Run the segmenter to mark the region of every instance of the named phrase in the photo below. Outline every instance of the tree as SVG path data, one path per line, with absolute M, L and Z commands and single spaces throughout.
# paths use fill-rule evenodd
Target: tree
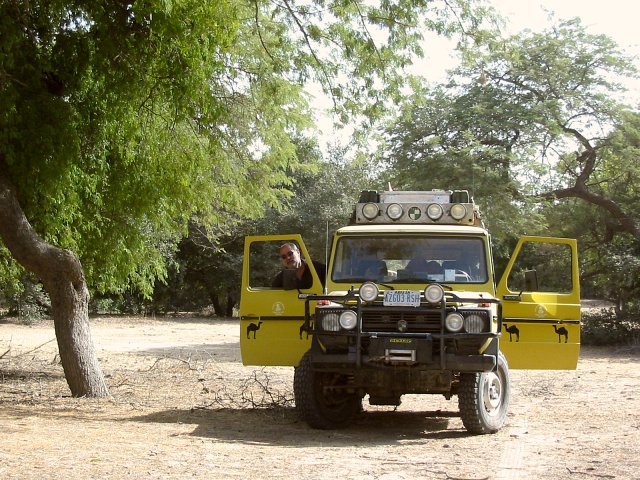
M 373 5 L 339 1 L 312 0 L 298 5 L 291 0 L 274 3 L 257 0 L 243 2 L 186 0 L 106 1 L 71 0 L 33 1 L 6 0 L 0 6 L 0 235 L 7 255 L 39 277 L 50 297 L 62 364 L 73 396 L 101 396 L 109 393 L 93 351 L 88 324 L 89 287 L 103 293 L 137 290 L 149 296 L 156 281 L 166 278 L 165 258 L 171 254 L 193 218 L 203 225 L 224 224 L 228 216 L 255 217 L 288 196 L 289 172 L 298 168 L 291 136 L 311 126 L 303 82 L 315 78 L 331 95 L 344 120 L 359 113 L 373 116 L 384 108 L 384 100 L 402 87 L 402 67 L 418 49 L 423 13 L 435 11 L 430 1 L 404 0 Z M 444 2 L 427 27 L 446 32 L 474 17 L 466 1 Z
M 366 159 L 361 157 L 348 161 L 344 159 L 345 152 L 334 148 L 329 152 L 330 158 L 320 162 L 322 155 L 314 142 L 308 139 L 296 138 L 297 156 L 304 167 L 289 173 L 293 181 L 291 199 L 281 205 L 267 209 L 264 216 L 259 219 L 239 220 L 222 231 L 205 233 L 201 225 L 191 224 L 189 236 L 181 241 L 176 257 L 179 266 L 168 279 L 168 286 L 158 285 L 153 296 L 153 306 L 159 309 L 167 308 L 168 303 L 182 302 L 183 307 L 200 308 L 213 304 L 216 314 L 230 316 L 233 308 L 239 300 L 244 243 L 244 236 L 291 233 L 301 233 L 314 259 L 320 259 L 324 261 L 327 235 L 348 222 L 355 202 L 361 190 L 381 187 Z
M 507 38 L 498 38 L 464 51 L 463 64 L 452 72 L 450 83 L 434 90 L 418 91 L 404 110 L 401 126 L 388 130 L 389 145 L 385 155 L 400 181 L 407 183 L 424 183 L 428 177 L 444 180 L 446 185 L 456 189 L 472 184 L 482 205 L 487 207 L 487 217 L 495 234 L 510 236 L 515 229 L 530 233 L 547 232 L 551 229 L 562 230 L 568 221 L 549 223 L 554 217 L 548 214 L 564 200 L 579 199 L 597 206 L 609 218 L 609 231 L 624 232 L 638 239 L 636 201 L 623 200 L 607 187 L 617 176 L 608 164 L 615 141 L 612 132 L 619 131 L 626 118 L 625 106 L 616 95 L 622 90 L 618 80 L 635 76 L 635 70 L 631 62 L 608 36 L 588 34 L 578 19 L 563 21 L 541 33 L 526 32 Z M 628 149 L 626 156 L 616 155 L 616 170 L 638 170 L 627 162 L 632 158 Z M 494 229 L 496 218 L 500 228 Z
M 514 159 L 515 151 L 519 144 L 522 117 L 517 106 L 502 104 L 507 100 L 500 92 L 488 91 L 476 83 L 471 83 L 466 90 L 458 91 L 452 87 L 419 88 L 401 108 L 398 119 L 392 121 L 384 136 L 385 142 L 379 155 L 388 168 L 388 175 L 395 189 L 426 190 L 435 188 L 456 189 L 468 189 L 481 206 L 485 220 L 498 237 L 508 237 L 523 229 L 522 212 L 527 211 L 529 203 L 521 194 Z M 488 119 L 488 113 L 493 111 L 496 118 Z M 528 215 L 529 226 L 533 225 L 531 221 L 534 217 Z
M 283 109 L 292 103 L 271 78 L 243 92 L 233 92 L 226 86 L 228 66 L 224 62 L 231 54 L 239 23 L 234 10 L 229 4 L 211 5 L 193 1 L 167 4 L 111 2 L 96 4 L 92 2 L 6 2 L 0 7 L 5 38 L 0 69 L 0 94 L 2 138 L 0 148 L 0 234 L 4 244 L 19 263 L 39 276 L 50 297 L 62 364 L 73 396 L 102 396 L 108 393 L 92 348 L 88 324 L 88 290 L 84 272 L 97 290 L 123 291 L 131 286 L 150 293 L 154 279 L 164 277 L 164 251 L 173 249 L 193 213 L 213 222 L 228 210 L 242 213 L 278 199 L 283 177 L 277 170 L 289 163 L 283 121 L 292 130 L 306 123 Z M 263 118 L 245 122 L 254 127 L 253 141 L 261 139 L 265 147 L 277 146 L 277 152 L 249 153 L 248 140 L 224 127 L 234 115 L 243 120 L 260 110 Z M 268 94 L 270 110 L 258 106 Z M 221 159 L 223 143 L 232 151 Z M 238 98 L 230 102 L 226 96 L 236 94 Z M 244 116 L 236 111 L 245 107 Z

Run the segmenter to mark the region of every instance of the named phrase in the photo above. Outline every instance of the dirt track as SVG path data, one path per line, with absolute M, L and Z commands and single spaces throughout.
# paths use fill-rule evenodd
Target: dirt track
M 240 365 L 237 320 L 102 318 L 91 321 L 94 342 L 113 397 L 99 400 L 70 398 L 58 359 L 52 323 L 44 320 L 28 326 L 0 319 L 0 479 L 134 478 L 377 479 L 625 479 L 640 478 L 640 358 L 639 351 L 584 348 L 577 371 L 512 371 L 512 400 L 507 426 L 495 435 L 469 436 L 457 415 L 457 401 L 434 396 L 406 396 L 398 409 L 365 406 L 365 412 L 351 429 L 331 432 L 312 430 L 298 420 L 292 405 L 291 368 L 257 369 Z

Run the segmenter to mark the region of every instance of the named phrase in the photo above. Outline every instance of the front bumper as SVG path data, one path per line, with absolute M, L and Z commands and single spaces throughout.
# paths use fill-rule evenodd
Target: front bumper
M 337 370 L 376 369 L 391 367 L 408 367 L 426 371 L 483 372 L 495 370 L 497 363 L 499 330 L 493 332 L 487 331 L 480 333 L 453 333 L 445 331 L 444 318 L 453 308 L 443 301 L 439 306 L 423 305 L 418 308 L 382 308 L 378 305 L 365 306 L 359 298 L 352 294 L 344 298 L 351 303 L 351 309 L 357 304 L 358 325 L 354 330 L 326 331 L 314 324 L 311 360 L 316 368 Z M 309 306 L 311 300 L 336 299 L 330 296 L 311 296 L 306 299 L 306 317 L 309 325 L 313 324 Z M 403 322 L 401 332 L 394 327 L 399 321 Z M 493 320 L 487 317 L 487 326 Z

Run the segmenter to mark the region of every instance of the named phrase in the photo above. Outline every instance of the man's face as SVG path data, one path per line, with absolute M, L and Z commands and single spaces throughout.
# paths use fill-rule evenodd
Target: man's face
M 285 244 L 280 250 L 280 257 L 283 264 L 287 269 L 294 269 L 298 268 L 301 264 L 300 252 L 294 249 Z

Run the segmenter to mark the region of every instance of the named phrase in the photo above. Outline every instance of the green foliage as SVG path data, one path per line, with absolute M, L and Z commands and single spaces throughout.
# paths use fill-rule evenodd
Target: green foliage
M 429 91 L 424 90 L 414 94 L 403 107 L 400 117 L 387 129 L 385 149 L 381 154 L 383 160 L 389 167 L 388 174 L 395 189 L 426 190 L 437 188 L 469 190 L 480 206 L 487 225 L 498 238 L 512 237 L 526 229 L 541 229 L 545 222 L 533 207 L 533 202 L 520 193 L 521 185 L 516 173 L 517 157 L 513 151 L 519 135 L 517 128 L 513 125 L 518 115 L 501 110 L 505 116 L 491 121 L 485 114 L 488 110 L 493 111 L 502 99 L 485 99 L 488 104 L 483 106 L 476 87 L 472 87 L 457 97 L 442 86 Z
M 596 270 L 588 270 L 590 260 L 601 262 L 614 236 L 621 232 L 622 217 L 638 219 L 637 162 L 638 121 L 636 114 L 627 112 L 619 97 L 621 79 L 637 76 L 633 64 L 609 37 L 589 33 L 577 18 L 542 32 L 527 32 L 511 37 L 483 37 L 484 42 L 462 49 L 463 64 L 451 73 L 448 83 L 434 88 L 414 84 L 414 92 L 402 106 L 400 114 L 386 130 L 386 143 L 380 157 L 388 164 L 395 186 L 409 188 L 466 188 L 472 192 L 484 213 L 486 223 L 494 235 L 494 252 L 499 272 L 510 252 L 514 237 L 522 233 L 579 237 L 584 266 L 583 277 L 592 281 L 608 268 L 602 265 Z M 629 287 L 623 280 L 628 272 L 620 271 L 609 285 L 618 293 Z M 583 189 L 579 193 L 593 204 L 571 198 L 575 193 L 570 190 L 579 180 Z M 603 207 L 620 206 L 623 213 L 616 219 Z M 589 286 L 584 290 L 610 291 Z M 626 266 L 635 265 L 627 257 Z
M 344 160 L 342 150 L 334 150 L 330 152 L 331 158 L 324 162 L 316 164 L 316 168 L 303 171 L 295 174 L 292 188 L 293 196 L 289 201 L 278 208 L 268 210 L 264 218 L 248 227 L 246 234 L 273 234 L 300 233 L 314 258 L 324 259 L 327 235 L 331 237 L 334 231 L 348 223 L 354 206 L 362 189 L 383 189 L 382 182 L 377 179 L 373 166 L 364 158 L 357 158 L 351 161 Z M 303 145 L 302 148 L 307 148 L 306 158 L 317 158 L 319 152 L 314 152 Z
M 623 317 L 628 309 L 633 310 L 639 305 L 640 285 L 636 280 L 640 274 L 640 248 L 637 238 L 622 230 L 619 221 L 607 211 L 591 204 L 574 201 L 547 212 L 552 224 L 562 226 L 565 235 L 580 238 L 581 256 L 581 270 L 584 296 L 607 299 L 618 305 L 617 314 Z M 602 141 L 599 153 L 598 167 L 593 172 L 590 187 L 593 194 L 621 206 L 632 221 L 637 222 L 640 215 L 637 204 L 640 200 L 638 168 L 635 154 L 638 148 L 638 114 L 634 112 L 624 112 L 617 120 L 616 128 Z
M 637 347 L 640 343 L 640 310 L 637 308 L 622 317 L 614 312 L 614 309 L 611 308 L 583 314 L 582 320 L 581 343 L 584 345 L 598 345 L 603 346 L 607 345 L 630 346 Z
M 615 128 L 603 142 L 600 151 L 600 160 L 598 167 L 593 176 L 593 191 L 612 199 L 624 206 L 626 213 L 635 218 L 640 218 L 640 205 L 637 201 L 640 197 L 640 166 L 637 160 L 640 153 L 640 113 L 636 111 L 623 111 L 620 116 L 616 119 Z
M 156 312 L 190 309 L 200 310 L 213 304 L 218 315 L 226 315 L 239 300 L 244 241 L 245 235 L 258 235 L 300 233 L 313 258 L 324 261 L 328 227 L 330 236 L 334 230 L 348 223 L 354 203 L 363 189 L 380 187 L 363 158 L 349 163 L 342 158 L 343 152 L 334 150 L 329 161 L 321 162 L 321 154 L 313 142 L 299 137 L 296 142 L 296 154 L 303 166 L 290 174 L 293 195 L 287 202 L 269 209 L 263 218 L 244 220 L 239 219 L 219 230 L 207 231 L 195 223 L 191 225 L 188 237 L 181 242 L 175 257 L 177 268 L 168 276 L 167 286 L 157 285 L 153 297 L 152 307 Z M 268 268 L 273 269 L 272 255 L 268 255 Z
M 342 0 L 312 0 L 301 2 L 286 0 L 278 3 L 257 1 L 252 16 L 255 21 L 255 31 L 275 68 L 288 72 L 298 80 L 314 82 L 332 96 L 335 111 L 343 124 L 352 122 L 357 114 L 365 124 L 369 124 L 384 113 L 388 107 L 399 100 L 407 78 L 404 68 L 412 63 L 416 56 L 422 54 L 421 43 L 424 31 L 433 31 L 446 35 L 463 30 L 465 34 L 479 35 L 481 22 L 488 14 L 487 9 L 474 0 L 456 0 L 445 2 L 434 2 L 422 0 L 403 0 L 372 2 L 346 2 Z M 283 45 L 284 35 L 288 42 Z
M 47 241 L 78 253 L 91 289 L 107 294 L 138 290 L 149 296 L 156 281 L 166 279 L 166 259 L 172 257 L 192 218 L 210 231 L 244 218 L 259 218 L 265 207 L 278 208 L 290 195 L 291 178 L 300 167 L 293 139 L 312 126 L 303 82 L 315 81 L 333 97 L 335 110 L 345 122 L 359 115 L 370 123 L 397 99 L 406 78 L 402 69 L 420 49 L 418 42 L 425 27 L 448 35 L 464 26 L 477 35 L 480 18 L 487 13 L 472 0 L 435 3 L 422 0 L 369 3 L 317 0 L 299 3 L 251 1 L 147 0 L 136 2 L 71 0 L 3 2 L 0 6 L 0 156 L 6 161 L 23 209 L 38 233 Z M 4 282 L 15 276 L 7 271 Z
M 24 286 L 21 280 L 25 270 L 13 261 L 8 251 L 2 246 L 0 246 L 0 279 L 3 279 L 0 283 L 0 305 L 7 305 L 7 302 L 12 298 L 20 294 L 24 291 Z
M 117 2 L 62 2 L 3 3 L 1 15 L 11 33 L 12 49 L 3 51 L 1 71 L 5 80 L 0 91 L 0 124 L 3 134 L 0 146 L 20 195 L 21 204 L 30 221 L 46 240 L 73 250 L 81 256 L 89 283 L 102 291 L 121 291 L 129 285 L 147 292 L 154 279 L 164 277 L 163 244 L 170 248 L 185 231 L 187 222 L 192 213 L 212 214 L 210 199 L 219 199 L 224 207 L 242 209 L 247 202 L 240 204 L 213 181 L 212 170 L 219 158 L 212 124 L 221 122 L 223 103 L 211 94 L 210 80 L 223 74 L 222 54 L 231 47 L 237 27 L 232 7 L 225 3 L 216 6 L 184 1 L 167 6 L 164 2 L 140 2 L 133 6 Z

